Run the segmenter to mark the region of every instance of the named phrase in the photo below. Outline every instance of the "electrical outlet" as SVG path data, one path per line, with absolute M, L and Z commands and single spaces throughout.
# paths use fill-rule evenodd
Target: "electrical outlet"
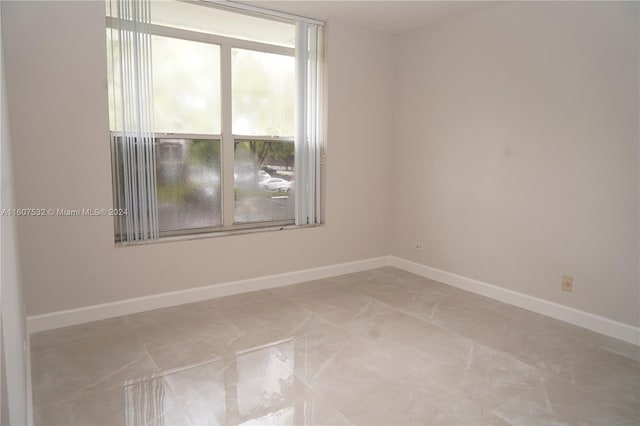
M 567 275 L 563 275 L 562 277 L 562 281 L 561 290 L 567 292 L 572 292 L 572 283 L 573 279 L 572 277 Z
M 421 244 L 423 243 L 416 243 L 415 245 L 415 249 L 418 250 L 423 251 L 424 249 L 423 245 Z

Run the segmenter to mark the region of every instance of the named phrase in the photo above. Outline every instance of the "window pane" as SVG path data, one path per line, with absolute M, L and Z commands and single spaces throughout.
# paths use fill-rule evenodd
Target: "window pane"
M 220 94 L 220 51 L 219 46 L 198 42 L 155 36 L 152 38 L 153 60 L 153 77 L 155 117 L 155 131 L 164 133 L 221 134 Z
M 235 210 L 234 219 L 235 223 L 241 223 L 283 220 L 293 220 L 295 215 L 294 198 L 294 142 L 274 141 L 245 140 L 235 142 L 234 182 L 235 186 Z
M 156 166 L 158 205 L 158 219 L 160 232 L 221 226 L 221 206 L 220 199 L 221 191 L 220 168 L 220 140 L 171 139 L 156 139 Z
M 294 85 L 295 61 L 294 57 L 239 49 L 232 49 L 232 67 L 233 133 L 237 135 L 288 136 L 294 136 Z

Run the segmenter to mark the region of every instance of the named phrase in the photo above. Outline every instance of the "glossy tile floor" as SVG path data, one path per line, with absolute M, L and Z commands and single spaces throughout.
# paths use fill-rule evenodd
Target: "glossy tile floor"
M 640 352 L 638 347 L 392 268 L 383 268 L 292 286 L 175 307 L 36 334 L 32 338 L 32 367 L 35 421 L 37 425 L 203 425 L 231 424 L 308 425 L 314 424 L 403 425 L 531 425 L 554 424 L 640 425 Z

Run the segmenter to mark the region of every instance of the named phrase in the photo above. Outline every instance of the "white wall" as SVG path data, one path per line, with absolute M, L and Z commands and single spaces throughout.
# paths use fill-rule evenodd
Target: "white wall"
M 639 25 L 638 2 L 519 2 L 507 4 L 401 37 L 398 46 L 392 179 L 403 191 L 393 191 L 391 254 L 436 268 L 562 304 L 636 326 L 640 325 L 639 264 Z M 562 273 L 574 276 L 573 293 L 560 292 Z M 416 241 L 424 243 L 424 252 L 414 249 Z
M 388 202 L 380 195 L 388 193 L 386 180 L 388 151 L 391 123 L 388 113 L 391 102 L 392 64 L 392 42 L 388 36 L 334 22 L 327 28 L 329 94 L 328 169 L 326 226 L 309 229 L 156 244 L 123 248 L 114 247 L 112 219 L 107 217 L 53 217 L 20 219 L 19 225 L 27 314 L 34 315 L 136 297 L 380 256 L 387 254 Z M 104 4 L 96 2 L 8 2 L 4 3 L 7 70 L 13 142 L 15 146 L 17 206 L 80 209 L 112 206 L 107 109 Z
M 27 425 L 27 413 L 30 402 L 28 381 L 29 376 L 28 341 L 26 332 L 24 308 L 17 252 L 16 222 L 14 217 L 2 216 L 0 226 L 1 253 L 0 264 L 1 273 L 0 338 L 0 355 L 1 397 L 0 424 L 5 425 Z M 5 79 L 4 45 L 6 38 L 3 32 L 5 28 L 0 24 L 0 94 L 1 110 L 0 133 L 0 155 L 1 209 L 10 209 L 15 206 L 14 199 L 14 184 L 12 172 L 12 155 L 10 147 L 10 134 Z M 0 23 L 4 16 L 4 4 L 0 2 Z

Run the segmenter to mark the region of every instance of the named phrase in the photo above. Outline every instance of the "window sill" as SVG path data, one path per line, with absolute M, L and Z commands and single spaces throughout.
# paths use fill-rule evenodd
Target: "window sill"
M 283 225 L 240 229 L 220 231 L 185 235 L 164 237 L 154 240 L 150 240 L 130 242 L 115 242 L 115 247 L 125 247 L 175 242 L 225 237 L 239 235 L 284 231 L 302 229 L 322 227 L 324 223 L 319 224 L 305 225 Z

